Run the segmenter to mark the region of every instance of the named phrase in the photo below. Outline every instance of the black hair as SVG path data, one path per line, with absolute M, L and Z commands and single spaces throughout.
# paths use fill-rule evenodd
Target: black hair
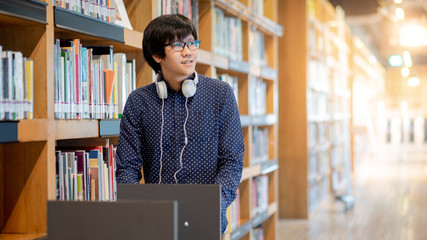
M 165 14 L 167 15 L 162 15 L 154 19 L 149 23 L 145 29 L 144 33 L 142 46 L 144 58 L 156 73 L 160 73 L 161 69 L 160 64 L 153 59 L 152 55 L 156 55 L 160 58 L 164 58 L 165 54 L 164 45 L 171 41 L 177 40 L 180 41 L 192 33 L 192 35 L 196 41 L 197 39 L 197 33 L 192 21 L 183 15 L 179 14 Z

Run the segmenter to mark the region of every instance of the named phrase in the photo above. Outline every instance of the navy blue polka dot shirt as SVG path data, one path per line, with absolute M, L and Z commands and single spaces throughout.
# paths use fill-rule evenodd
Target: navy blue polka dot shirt
M 226 209 L 236 197 L 236 191 L 240 183 L 243 164 L 244 145 L 239 113 L 235 97 L 232 88 L 226 83 L 216 79 L 209 78 L 199 74 L 196 94 L 186 100 L 189 114 L 186 125 L 187 143 L 185 147 L 184 123 L 186 118 L 185 97 L 181 91 L 176 92 L 167 85 L 168 96 L 164 101 L 164 119 L 163 134 L 161 142 L 162 100 L 158 97 L 154 83 L 135 90 L 128 97 L 120 124 L 120 136 L 117 151 L 117 166 L 116 175 L 118 183 L 138 183 L 142 177 L 141 170 L 142 165 L 145 183 L 163 183 L 172 184 L 176 183 L 183 184 L 220 184 L 222 189 L 221 200 L 221 231 L 224 232 L 227 226 Z M 183 147 L 181 168 L 180 157 Z M 162 164 L 159 163 L 162 154 Z

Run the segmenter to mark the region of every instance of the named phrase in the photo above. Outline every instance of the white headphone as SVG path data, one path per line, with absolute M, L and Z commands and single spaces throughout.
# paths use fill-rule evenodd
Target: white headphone
M 182 157 L 184 150 L 188 143 L 188 140 L 186 130 L 186 125 L 188 118 L 188 105 L 187 107 L 188 98 L 194 96 L 197 87 L 198 79 L 198 75 L 196 71 L 194 80 L 190 79 L 185 80 L 182 84 L 181 89 L 182 93 L 186 98 L 185 106 L 186 110 L 186 117 L 183 128 L 184 130 L 184 145 L 181 151 L 180 156 L 180 169 L 176 171 L 174 175 L 175 183 L 178 183 L 176 176 L 178 172 L 182 170 L 183 166 L 182 161 Z M 161 127 L 160 146 L 160 161 L 159 180 L 159 184 L 161 183 L 162 161 L 163 150 L 162 143 L 163 134 L 164 118 L 164 101 L 167 97 L 167 87 L 165 82 L 161 81 L 161 74 L 158 74 L 155 82 L 156 86 L 157 93 L 159 98 L 162 99 L 162 107 L 161 111 L 162 117 Z
M 195 92 L 196 92 L 198 80 L 198 75 L 196 71 L 194 80 L 190 79 L 185 80 L 182 84 L 181 89 L 183 95 L 187 98 L 194 96 Z M 166 84 L 164 81 L 160 81 L 162 76 L 161 74 L 158 74 L 155 82 L 156 86 L 157 93 L 160 99 L 166 99 L 167 97 L 167 89 Z

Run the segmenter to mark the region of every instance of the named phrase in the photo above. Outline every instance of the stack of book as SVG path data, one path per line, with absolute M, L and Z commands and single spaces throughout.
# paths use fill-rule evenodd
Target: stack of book
M 24 57 L 22 53 L 17 51 L 5 50 L 0 45 L 0 54 L 1 58 L 0 71 L 0 120 L 8 120 L 31 119 L 33 118 L 33 62 L 31 59 Z

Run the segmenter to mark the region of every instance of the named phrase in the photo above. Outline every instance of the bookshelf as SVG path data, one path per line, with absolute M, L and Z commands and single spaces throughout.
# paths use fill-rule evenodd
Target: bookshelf
M 46 207 L 47 200 L 55 200 L 55 147 L 71 140 L 85 140 L 107 138 L 116 144 L 119 131 L 119 119 L 91 119 L 73 120 L 55 119 L 54 98 L 54 49 L 55 39 L 79 39 L 83 46 L 112 45 L 115 52 L 124 52 L 129 59 L 136 59 L 136 86 L 140 87 L 152 82 L 154 76 L 150 67 L 144 62 L 141 49 L 142 33 L 149 21 L 156 16 L 157 1 L 124 0 L 133 30 L 127 29 L 54 6 L 52 1 L 24 0 L 0 1 L 0 43 L 4 50 L 20 51 L 34 61 L 34 119 L 0 122 L 0 130 L 6 130 L 0 138 L 0 238 L 9 239 L 19 237 L 34 239 L 45 236 L 47 224 Z M 264 13 L 256 13 L 251 9 L 255 1 L 220 0 L 204 1 L 199 0 L 198 5 L 198 26 L 202 47 L 199 51 L 197 71 L 201 74 L 217 78 L 220 74 L 227 74 L 237 78 L 238 85 L 237 94 L 246 149 L 242 181 L 239 187 L 240 197 L 240 226 L 232 231 L 225 234 L 225 239 L 250 239 L 260 231 L 254 228 L 262 225 L 265 239 L 270 240 L 277 239 L 278 200 L 278 85 L 279 81 L 278 68 L 278 39 L 283 33 L 282 27 L 278 25 L 277 0 L 262 0 Z M 214 28 L 214 19 L 215 9 L 221 9 L 227 17 L 232 17 L 241 21 L 242 31 L 241 60 L 213 53 L 216 34 Z M 255 200 L 254 178 L 261 176 L 268 180 L 267 189 L 263 189 L 268 195 L 267 207 L 251 215 Z M 265 111 L 254 113 L 250 92 L 255 87 L 250 78 L 257 78 L 263 85 L 264 93 L 259 97 Z M 257 161 L 252 154 L 255 148 L 260 148 L 253 139 L 255 131 L 260 131 L 263 136 L 263 151 L 257 150 L 263 154 L 263 161 Z M 264 49 L 262 61 L 252 62 L 253 54 L 250 50 L 255 47 Z M 261 40 L 256 47 L 252 33 L 256 31 Z
M 350 37 L 350 31 L 344 20 L 344 12 L 340 7 L 334 8 L 327 0 L 292 1 L 288 0 L 279 3 L 279 11 L 284 13 L 279 17 L 279 24 L 283 25 L 288 31 L 293 33 L 293 38 L 280 38 L 279 52 L 287 54 L 280 55 L 279 62 L 279 78 L 283 79 L 279 84 L 280 97 L 279 122 L 279 163 L 280 167 L 279 182 L 279 215 L 283 218 L 306 218 L 331 196 L 338 197 L 351 192 L 351 133 L 350 124 L 352 112 L 351 105 L 351 45 L 348 41 Z

